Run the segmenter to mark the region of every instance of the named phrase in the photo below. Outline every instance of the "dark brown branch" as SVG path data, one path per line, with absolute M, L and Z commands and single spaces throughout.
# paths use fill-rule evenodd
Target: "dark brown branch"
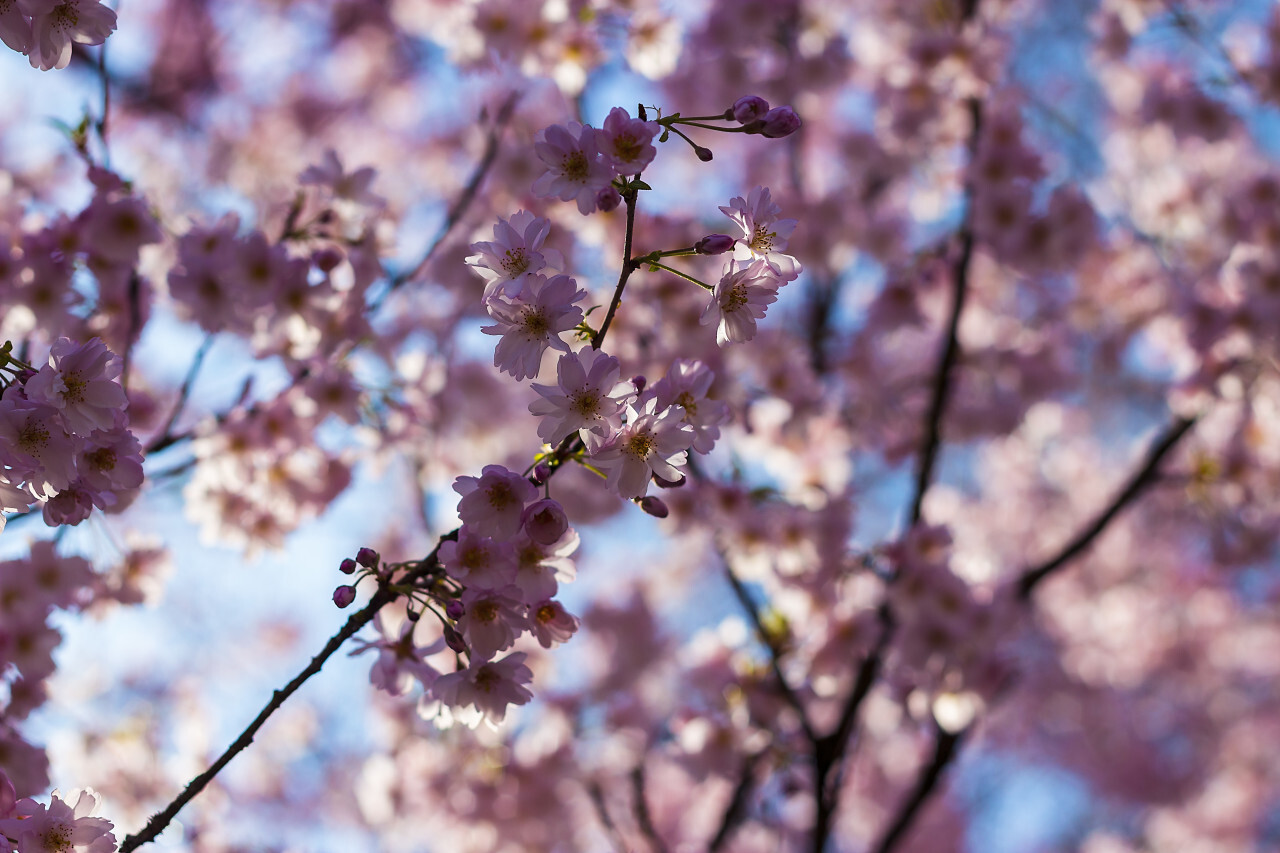
M 1021 599 L 1027 600 L 1040 582 L 1084 551 L 1107 527 L 1125 507 L 1136 499 L 1146 487 L 1154 481 L 1161 461 L 1177 444 L 1196 422 L 1196 418 L 1178 417 L 1168 425 L 1164 431 L 1151 445 L 1143 464 L 1131 475 L 1125 485 L 1112 501 L 1097 517 L 1094 521 L 1079 533 L 1055 556 L 1037 567 L 1027 570 L 1021 577 L 1018 584 L 1018 592 Z
M 392 278 L 387 289 L 372 307 L 376 308 L 386 296 L 413 280 L 423 272 L 447 237 L 462 219 L 474 201 L 481 185 L 496 160 L 502 134 L 513 115 L 520 96 L 519 92 L 512 92 L 499 108 L 489 132 L 483 154 L 473 170 L 463 190 L 448 210 L 444 221 L 418 263 L 411 269 Z
M 755 770 L 764 753 L 757 753 L 747 757 L 743 763 L 738 782 L 726 807 L 716 833 L 708 845 L 708 853 L 715 853 L 729 841 L 739 825 L 745 820 L 748 801 L 755 784 Z
M 736 575 L 728 561 L 722 554 L 725 576 L 741 606 L 748 616 L 760 640 L 768 650 L 771 668 L 784 699 L 796 712 L 806 736 L 810 742 L 816 742 L 818 737 L 808 718 L 806 708 L 785 677 L 780 666 L 781 649 L 764 625 L 757 608 L 741 580 Z
M 904 802 L 879 843 L 872 849 L 877 853 L 889 853 L 894 849 L 914 820 L 921 808 L 938 786 L 944 772 L 954 758 L 963 740 L 967 729 L 953 734 L 935 723 L 935 748 L 932 760 L 922 768 L 910 797 Z
M 593 335 L 591 343 L 592 348 L 598 350 L 601 346 L 621 301 L 624 289 L 631 274 L 638 268 L 633 259 L 633 240 L 636 204 L 638 191 L 632 188 L 623 194 L 623 199 L 626 206 L 626 222 L 624 240 L 624 257 L 617 285 L 604 319 L 599 330 Z
M 153 816 L 141 831 L 125 838 L 119 849 L 120 853 L 129 853 L 143 844 L 153 841 L 169 825 L 186 803 L 198 795 L 233 758 L 252 743 L 256 734 L 276 710 L 312 676 L 318 673 L 326 662 L 348 639 L 372 620 L 380 609 L 397 598 L 399 594 L 382 583 L 367 605 L 350 617 L 339 632 L 332 636 L 310 663 L 282 689 L 274 691 L 270 700 L 251 723 L 208 769 L 193 779 L 180 794 L 164 809 Z M 437 567 L 440 544 L 458 534 L 456 530 L 441 537 L 434 549 L 404 580 L 409 583 Z
M 630 775 L 634 801 L 633 807 L 638 826 L 655 853 L 667 853 L 667 847 L 658 834 L 649 810 L 645 793 L 645 776 L 642 762 L 634 768 Z
M 163 428 L 144 450 L 148 454 L 160 451 L 177 442 L 178 438 L 173 435 L 172 431 L 188 402 L 192 387 L 215 337 L 214 333 L 210 332 L 206 336 L 193 358 L 180 388 L 177 402 Z

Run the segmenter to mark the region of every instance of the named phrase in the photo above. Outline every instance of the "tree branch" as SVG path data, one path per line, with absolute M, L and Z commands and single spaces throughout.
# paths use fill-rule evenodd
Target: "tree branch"
M 880 841 L 873 849 L 877 853 L 890 853 L 902 838 L 921 808 L 938 786 L 944 772 L 955 756 L 963 740 L 967 730 L 954 733 L 946 731 L 935 722 L 935 747 L 933 759 L 922 768 L 911 795 L 902 805 Z
M 1125 507 L 1136 499 L 1146 487 L 1154 481 L 1161 461 L 1177 444 L 1196 422 L 1196 418 L 1177 417 L 1173 420 L 1149 448 L 1143 464 L 1133 472 L 1123 488 L 1094 521 L 1079 533 L 1055 556 L 1039 566 L 1028 570 L 1022 575 L 1018 583 L 1018 594 L 1021 599 L 1027 600 L 1040 582 L 1084 551 L 1107 527 Z

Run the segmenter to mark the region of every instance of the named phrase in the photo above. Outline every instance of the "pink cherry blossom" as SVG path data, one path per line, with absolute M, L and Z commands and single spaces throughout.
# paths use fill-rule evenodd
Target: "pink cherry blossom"
M 31 17 L 32 38 L 30 42 L 29 59 L 32 67 L 46 70 L 66 68 L 70 61 L 73 42 L 92 45 L 102 44 L 116 27 L 116 13 L 96 0 L 17 0 L 22 12 Z
M 469 248 L 475 253 L 465 259 L 485 281 L 484 297 L 488 299 L 498 292 L 512 298 L 518 297 L 527 277 L 546 268 L 561 269 L 565 262 L 557 250 L 543 245 L 550 230 L 550 221 L 521 209 L 509 219 L 499 219 L 493 230 L 495 241 L 475 242 Z
M 545 649 L 568 641 L 580 626 L 578 618 L 566 612 L 560 602 L 552 600 L 545 600 L 532 606 L 529 619 L 533 633 Z
M 684 410 L 679 406 L 668 406 L 659 413 L 656 398 L 650 398 L 638 409 L 628 404 L 626 410 L 626 423 L 615 433 L 606 437 L 589 431 L 584 437 L 592 463 L 606 472 L 608 487 L 624 498 L 639 498 L 644 496 L 650 479 L 655 474 L 667 480 L 678 480 L 682 475 L 678 468 L 686 463 L 687 450 L 695 439 L 695 431 L 684 420 Z
M 467 641 L 472 662 L 490 660 L 497 652 L 509 649 L 528 626 L 526 608 L 515 587 L 509 586 L 498 590 L 472 587 L 462 592 L 461 601 L 465 608 L 465 613 L 458 621 L 458 627 Z
M 374 626 L 381 636 L 377 641 L 357 641 L 357 647 L 350 652 L 351 657 L 373 649 L 379 654 L 370 672 L 370 682 L 373 686 L 394 696 L 402 695 L 408 691 L 415 679 L 426 689 L 430 689 L 439 675 L 438 671 L 424 661 L 427 657 L 443 650 L 445 646 L 444 638 L 440 637 L 428 644 L 418 645 L 414 638 L 415 631 L 419 623 L 405 618 L 397 633 L 390 631 L 381 611 L 374 618 Z
M 536 498 L 537 490 L 524 476 L 497 465 L 484 466 L 481 477 L 460 476 L 454 481 L 453 488 L 461 497 L 458 508 L 459 516 L 468 527 L 480 534 L 502 540 L 510 539 L 521 529 L 524 506 Z
M 679 405 L 684 411 L 685 420 L 693 429 L 696 437 L 691 447 L 698 453 L 709 453 L 720 435 L 719 426 L 729 420 L 729 406 L 721 401 L 708 399 L 707 394 L 716 376 L 703 362 L 689 359 L 677 359 L 663 378 L 654 383 L 650 391 L 657 399 L 658 408 L 663 409 L 672 405 Z
M 116 380 L 122 369 L 121 361 L 96 337 L 80 346 L 65 338 L 54 342 L 50 352 L 50 364 L 43 367 L 25 383 L 25 393 L 30 401 L 55 408 L 65 420 L 70 430 L 77 434 L 86 435 L 95 429 L 108 430 L 114 426 L 127 402 L 124 390 Z
M 617 359 L 592 348 L 585 348 L 577 353 L 567 353 L 561 356 L 557 364 L 558 386 L 535 384 L 531 386 L 542 397 L 529 405 L 530 412 L 541 417 L 537 433 L 543 441 L 553 445 L 580 429 L 604 431 L 617 421 L 626 395 L 634 390 L 629 383 L 618 383 L 620 367 Z
M 563 201 L 576 200 L 580 212 L 587 215 L 596 209 L 598 192 L 609 185 L 613 177 L 611 166 L 600 156 L 597 140 L 598 130 L 571 121 L 567 126 L 551 125 L 540 133 L 534 147 L 535 153 L 549 169 L 532 185 L 535 197 L 557 197 Z
M 782 283 L 767 260 L 760 259 L 741 266 L 733 260 L 717 284 L 710 300 L 701 315 L 702 325 L 717 321 L 717 343 L 721 346 L 749 341 L 756 335 L 756 322 L 764 316 L 767 306 L 777 300 L 777 289 Z
M 441 546 L 439 556 L 441 563 L 451 575 L 466 584 L 488 589 L 502 588 L 513 581 L 516 568 L 515 555 L 509 543 L 492 539 L 465 525 L 459 531 L 456 541 L 446 541 Z
M 513 652 L 500 660 L 474 663 L 466 669 L 442 675 L 433 686 L 431 695 L 445 705 L 462 708 L 470 706 L 480 713 L 489 724 L 495 726 L 503 721 L 509 705 L 526 705 L 534 696 L 525 685 L 532 681 L 533 673 L 524 663 L 527 656 L 525 652 Z M 479 722 L 480 717 L 475 717 L 472 725 Z
M 18 800 L 15 811 L 17 817 L 0 820 L 0 834 L 16 839 L 17 849 L 23 853 L 70 853 L 75 850 L 90 853 L 111 853 L 117 848 L 111 821 L 91 816 L 100 807 L 99 795 L 91 789 L 70 791 L 65 802 L 57 789 L 53 792 L 48 807 L 29 799 Z
M 657 153 L 653 141 L 659 130 L 657 122 L 632 119 L 626 109 L 614 106 L 610 111 L 596 137 L 598 147 L 615 172 L 621 176 L 631 176 L 639 173 L 652 162 Z
M 481 328 L 485 334 L 502 336 L 495 349 L 494 365 L 504 372 L 511 373 L 517 381 L 535 377 L 540 371 L 542 356 L 549 347 L 568 353 L 569 346 L 559 335 L 576 327 L 583 319 L 583 310 L 573 304 L 586 297 L 586 291 L 579 289 L 575 281 L 567 275 L 557 275 L 551 278 L 535 275 L 528 279 L 520 297 L 513 299 L 504 298 L 499 292 L 486 302 L 486 308 L 497 324 Z
M 728 206 L 719 207 L 743 232 L 734 248 L 734 259 L 740 263 L 762 260 L 766 260 L 779 278 L 788 281 L 795 279 L 803 269 L 795 258 L 782 252 L 788 247 L 788 240 L 797 225 L 796 219 L 778 219 L 782 209 L 772 201 L 769 188 L 758 186 L 750 191 L 746 198 L 734 197 Z

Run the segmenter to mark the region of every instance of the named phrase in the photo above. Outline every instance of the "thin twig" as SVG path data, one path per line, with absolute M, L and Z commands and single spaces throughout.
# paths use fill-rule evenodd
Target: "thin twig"
M 630 776 L 634 801 L 633 805 L 638 826 L 655 853 L 667 853 L 667 847 L 660 837 L 653 823 L 645 794 L 645 776 L 642 762 L 632 769 Z
M 605 317 L 599 330 L 592 336 L 591 348 L 599 350 L 622 298 L 624 289 L 631 274 L 637 268 L 632 257 L 637 190 L 631 189 L 622 196 L 626 207 L 626 222 L 624 240 L 624 257 L 617 285 Z
M 806 736 L 810 742 L 816 742 L 818 737 L 808 718 L 806 708 L 783 674 L 780 663 L 781 650 L 764 625 L 758 610 L 741 580 L 734 571 L 727 558 L 722 554 L 725 576 L 741 606 L 748 616 L 758 636 L 768 651 L 772 670 L 784 699 L 796 712 Z
M 935 722 L 935 747 L 933 759 L 922 768 L 910 797 L 904 802 L 879 843 L 872 849 L 877 853 L 889 853 L 894 849 L 916 817 L 920 809 L 937 787 L 945 770 L 953 760 L 963 740 L 967 730 L 953 733 L 942 728 Z
M 148 454 L 160 451 L 174 444 L 178 439 L 171 432 L 186 406 L 195 380 L 215 337 L 214 332 L 208 332 L 195 354 L 182 383 L 176 404 L 160 433 L 153 439 L 145 449 Z
M 737 828 L 745 819 L 748 800 L 754 787 L 756 768 L 764 753 L 756 753 L 748 756 L 743 763 L 739 776 L 739 780 L 726 807 L 716 833 L 708 845 L 708 853 L 715 853 L 728 842 Z
M 1177 417 L 1173 420 L 1149 448 L 1143 464 L 1131 474 L 1124 487 L 1094 521 L 1075 536 L 1058 554 L 1042 564 L 1025 572 L 1018 581 L 1018 594 L 1021 599 L 1027 600 L 1040 582 L 1084 551 L 1107 527 L 1121 511 L 1154 481 L 1161 461 L 1177 444 L 1196 422 L 1196 418 Z
M 520 98 L 520 93 L 512 92 L 499 108 L 489 132 L 483 154 L 473 170 L 463 190 L 448 210 L 445 219 L 423 255 L 414 267 L 393 277 L 385 290 L 370 307 L 374 311 L 388 295 L 416 278 L 424 271 L 448 236 L 464 216 L 474 201 L 481 185 L 496 160 L 502 134 L 514 113 L 514 109 Z
M 251 744 L 256 734 L 275 711 L 312 676 L 318 673 L 326 662 L 344 642 L 372 620 L 380 609 L 396 599 L 400 595 L 385 584 L 380 584 L 379 588 L 365 607 L 351 616 L 344 625 L 302 671 L 283 688 L 273 692 L 272 697 L 250 724 L 208 769 L 193 779 L 180 794 L 163 810 L 152 817 L 141 831 L 125 838 L 119 849 L 119 853 L 129 853 L 143 844 L 153 841 L 172 821 L 184 805 L 201 792 L 214 777 L 239 753 Z M 441 537 L 431 552 L 400 583 L 410 583 L 437 567 L 439 549 L 444 542 L 457 537 L 457 529 Z

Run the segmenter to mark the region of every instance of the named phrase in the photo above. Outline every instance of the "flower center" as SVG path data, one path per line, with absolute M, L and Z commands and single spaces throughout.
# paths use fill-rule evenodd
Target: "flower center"
M 526 249 L 522 248 L 516 248 L 506 252 L 504 258 L 500 263 L 503 268 L 512 279 L 524 273 L 528 270 L 530 263 Z
M 597 394 L 587 391 L 578 391 L 572 396 L 571 410 L 578 415 L 584 418 L 592 418 L 596 416 L 600 407 L 600 400 Z
M 643 459 L 651 452 L 654 447 L 655 443 L 654 437 L 647 431 L 640 431 L 628 438 L 624 447 L 624 452 L 631 454 L 638 458 Z
M 747 287 L 744 282 L 738 282 L 731 287 L 726 295 L 722 304 L 724 313 L 731 313 L 740 309 L 748 303 Z
M 585 155 L 581 150 L 575 150 L 564 157 L 561 166 L 563 176 L 575 182 L 585 182 L 589 172 L 589 164 Z
M 525 333 L 532 337 L 544 337 L 548 335 L 549 331 L 549 323 L 543 310 L 539 309 L 532 309 L 525 312 L 522 322 L 522 327 Z

